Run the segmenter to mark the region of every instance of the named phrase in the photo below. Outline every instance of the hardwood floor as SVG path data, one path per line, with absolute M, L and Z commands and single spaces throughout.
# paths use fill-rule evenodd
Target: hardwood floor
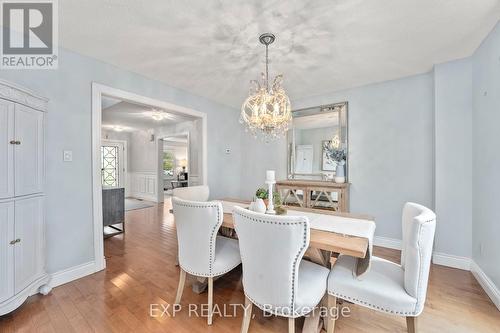
M 215 314 L 213 326 L 208 328 L 205 317 L 189 317 L 188 303 L 198 305 L 207 303 L 207 294 L 196 295 L 190 289 L 190 280 L 186 283 L 181 304 L 185 307 L 174 316 L 150 317 L 150 304 L 170 304 L 174 302 L 180 270 L 175 266 L 176 240 L 172 214 L 168 214 L 169 204 L 127 212 L 127 234 L 113 237 L 104 241 L 107 264 L 106 270 L 56 288 L 47 296 L 34 295 L 18 310 L 0 318 L 0 332 L 173 332 L 177 333 L 214 332 L 239 332 L 243 314 L 243 307 L 237 308 L 235 317 L 222 318 Z M 427 301 L 424 312 L 419 319 L 420 332 L 500 332 L 500 314 L 470 272 L 434 265 L 432 265 Z M 349 304 L 351 311 L 350 317 L 337 320 L 335 332 L 406 332 L 405 319 L 380 313 Z M 222 310 L 224 305 L 235 303 L 245 304 L 240 281 L 240 268 L 214 282 L 214 302 Z M 287 319 L 265 317 L 255 306 L 249 332 L 287 332 Z M 377 248 L 374 254 L 399 262 L 399 251 Z M 296 320 L 296 328 L 299 333 L 304 320 Z M 232 315 L 233 308 L 228 307 L 226 312 Z

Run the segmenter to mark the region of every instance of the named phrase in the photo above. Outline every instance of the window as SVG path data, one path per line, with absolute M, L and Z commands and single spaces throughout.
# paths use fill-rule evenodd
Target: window
M 164 176 L 171 177 L 173 177 L 174 173 L 174 154 L 171 152 L 164 152 L 163 155 L 163 166 Z
M 103 186 L 110 186 L 114 187 L 118 186 L 118 146 L 101 146 L 101 180 Z

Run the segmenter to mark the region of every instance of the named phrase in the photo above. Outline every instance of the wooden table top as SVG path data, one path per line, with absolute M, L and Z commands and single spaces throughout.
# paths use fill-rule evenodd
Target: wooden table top
M 322 250 L 348 255 L 359 258 L 364 258 L 368 249 L 369 242 L 367 238 L 345 235 L 333 232 L 315 229 L 310 229 L 310 247 Z M 368 219 L 372 220 L 374 219 L 368 216 L 343 213 L 325 212 L 314 210 L 312 212 L 320 214 L 324 214 L 361 219 Z M 233 217 L 231 213 L 224 213 L 222 226 L 228 228 L 234 229 Z M 242 203 L 240 200 L 228 199 L 224 199 L 224 201 L 230 201 Z M 302 209 L 296 209 L 294 206 L 293 210 L 304 210 Z M 311 210 L 306 210 L 310 212 Z
M 279 180 L 275 183 L 278 185 L 285 186 L 289 186 L 312 187 L 323 187 L 328 188 L 326 187 L 337 188 L 346 188 L 350 186 L 350 183 L 336 183 L 332 181 L 311 180 L 291 179 L 288 179 L 284 180 Z

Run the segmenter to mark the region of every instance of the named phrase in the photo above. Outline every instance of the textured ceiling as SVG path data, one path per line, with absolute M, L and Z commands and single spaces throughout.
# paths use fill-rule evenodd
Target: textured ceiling
M 81 53 L 228 105 L 239 107 L 248 92 L 249 80 L 258 78 L 264 66 L 264 47 L 258 43 L 258 36 L 264 32 L 273 32 L 278 39 L 270 48 L 270 70 L 273 75 L 283 73 L 287 90 L 292 100 L 351 87 L 398 78 L 429 71 L 433 64 L 469 56 L 500 18 L 500 0 L 304 0 L 274 1 L 232 0 L 228 1 L 202 0 L 177 1 L 155 0 L 144 1 L 128 0 L 60 0 L 60 37 L 62 46 Z

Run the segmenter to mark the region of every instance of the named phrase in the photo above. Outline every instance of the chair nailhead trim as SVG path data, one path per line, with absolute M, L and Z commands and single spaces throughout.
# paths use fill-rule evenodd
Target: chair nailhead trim
M 223 221 L 221 215 L 220 202 L 216 202 L 198 203 L 199 204 L 191 203 L 186 203 L 173 199 L 173 203 L 176 205 L 191 208 L 217 208 L 217 222 L 212 229 L 210 238 L 209 251 L 209 273 L 200 273 L 191 271 L 185 269 L 181 266 L 186 272 L 192 275 L 204 277 L 212 277 L 216 276 L 221 275 L 237 267 L 237 265 L 230 269 L 219 273 L 214 274 L 212 271 L 213 270 L 214 254 L 217 232 L 221 225 Z
M 328 294 L 357 304 L 360 304 L 379 311 L 403 316 L 417 316 L 416 312 L 404 312 L 386 309 L 386 308 L 366 302 L 358 299 L 332 292 L 329 291 Z
M 215 277 L 220 276 L 232 270 L 237 267 L 240 263 L 239 263 L 232 267 L 228 269 L 218 272 L 214 272 L 210 274 L 195 272 L 188 269 L 185 269 L 179 262 L 179 265 L 183 270 L 191 275 L 199 277 Z
M 241 216 L 251 221 L 256 222 L 268 224 L 285 225 L 302 225 L 304 228 L 303 238 L 303 242 L 301 247 L 295 257 L 292 266 L 292 292 L 290 304 L 290 308 L 293 312 L 292 317 L 297 316 L 303 315 L 295 310 L 295 288 L 296 276 L 295 272 L 298 271 L 297 263 L 301 258 L 300 254 L 302 253 L 307 246 L 307 225 L 306 220 L 302 220 L 295 222 L 268 221 L 250 216 L 234 211 L 233 213 Z M 290 317 L 290 314 L 286 314 L 275 310 L 273 313 L 274 314 L 282 316 Z M 247 296 L 252 302 L 260 308 L 263 309 L 263 306 L 256 302 L 251 298 Z
M 404 316 L 417 316 L 420 314 L 417 310 L 420 305 L 420 301 L 418 297 L 421 291 L 422 267 L 420 267 L 419 272 L 419 276 L 418 281 L 419 281 L 417 289 L 417 298 L 416 296 L 417 301 L 415 305 L 415 310 L 412 312 L 406 312 L 391 310 L 357 299 L 351 297 L 328 291 L 328 294 L 354 303 L 360 304 L 379 311 L 397 315 Z M 422 263 L 422 254 L 420 250 L 420 246 L 418 246 L 419 250 L 420 263 Z M 420 235 L 422 230 L 422 225 L 420 225 L 418 232 L 419 235 L 418 239 L 420 239 Z M 435 221 L 434 217 L 433 219 L 427 220 L 422 223 L 427 223 Z

